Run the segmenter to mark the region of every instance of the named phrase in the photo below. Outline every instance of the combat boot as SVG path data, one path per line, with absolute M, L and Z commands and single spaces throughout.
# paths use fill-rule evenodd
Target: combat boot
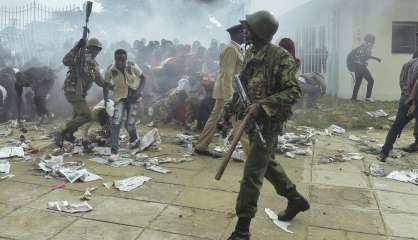
M 62 134 L 60 132 L 56 132 L 58 133 L 55 133 L 54 140 L 55 144 L 59 147 L 62 148 L 63 146 L 64 139 Z
M 75 136 L 71 133 L 66 133 L 61 136 L 63 136 L 63 140 L 64 140 L 73 144 L 74 144 L 76 140 Z
M 418 143 L 417 141 L 414 143 L 409 145 L 408 147 L 402 149 L 406 152 L 410 153 L 414 153 L 418 152 Z
M 229 240 L 250 240 L 250 234 L 249 232 L 245 233 L 241 233 L 241 232 L 234 231 L 228 239 Z
M 303 196 L 298 193 L 297 194 L 297 195 L 293 197 L 288 198 L 288 204 L 286 209 L 280 213 L 278 215 L 278 220 L 287 222 L 292 220 L 298 213 L 303 212 L 309 209 L 310 207 L 309 203 L 308 202 Z

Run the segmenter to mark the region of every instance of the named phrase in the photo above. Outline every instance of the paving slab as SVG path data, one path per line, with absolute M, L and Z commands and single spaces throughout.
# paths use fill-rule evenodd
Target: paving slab
M 190 237 L 192 236 L 187 236 L 176 234 L 164 232 L 152 230 L 148 230 L 148 229 L 144 231 L 138 239 L 139 240 L 184 240 L 198 240 L 202 238 Z
M 360 173 L 353 173 L 345 172 L 341 171 L 337 172 L 318 170 L 313 170 L 312 177 L 312 182 L 316 184 L 328 185 L 337 186 L 347 187 L 362 188 L 368 188 L 368 183 L 367 178 L 364 174 Z
M 224 213 L 208 211 L 209 210 L 202 210 L 190 208 L 173 206 L 168 206 L 156 220 L 152 223 L 151 228 L 155 230 L 167 231 L 169 232 L 182 234 L 186 233 L 192 236 L 210 239 L 218 239 L 222 236 L 222 232 L 228 225 L 233 217 L 233 215 Z
M 179 195 L 184 189 L 184 186 L 164 183 L 159 183 L 151 181 L 140 187 L 129 192 L 116 191 L 113 195 L 115 197 L 133 199 L 147 201 L 162 203 L 170 203 L 174 202 Z
M 224 174 L 221 180 L 219 181 L 215 180 L 216 170 L 210 171 L 203 171 L 199 173 L 191 179 L 190 185 L 194 187 L 196 187 L 214 189 L 229 191 L 234 192 L 238 192 L 239 190 L 240 182 L 242 178 L 242 171 L 241 174 L 233 174 L 227 169 Z
M 71 224 L 77 218 L 58 213 L 53 213 L 34 209 L 26 208 L 21 208 L 4 217 L 0 219 L 0 223 L 1 235 L 5 237 L 13 238 L 17 239 L 38 240 L 44 240 L 49 238 L 53 236 Z
M 0 217 L 2 217 L 11 212 L 15 209 L 17 208 L 14 206 L 3 204 L 0 203 Z
M 89 219 L 98 220 L 120 224 L 124 224 L 134 226 L 145 227 L 154 219 L 158 216 L 160 212 L 164 209 L 166 205 L 157 203 L 139 201 L 135 200 L 118 198 L 112 197 L 108 197 L 105 201 L 98 205 L 96 207 L 94 210 L 84 215 L 83 217 Z
M 381 191 L 377 191 L 376 193 L 382 210 L 385 211 L 393 211 L 398 212 L 413 213 L 418 214 L 418 197 L 417 195 L 413 195 L 398 193 L 389 192 Z
M 48 188 L 37 185 L 17 182 L 11 181 L 2 181 L 0 184 L 1 193 L 0 196 L 0 203 L 3 203 L 15 206 L 19 206 L 24 205 L 36 199 L 50 190 Z
M 95 240 L 135 240 L 143 230 L 142 228 L 102 222 L 94 221 L 93 220 L 79 219 L 68 227 L 63 231 L 53 238 L 53 240 L 78 240 L 82 239 Z
M 413 215 L 401 213 L 383 213 L 383 218 L 387 227 L 388 231 L 388 235 L 392 236 L 401 237 L 412 238 L 416 239 L 418 235 L 418 226 L 417 228 L 418 217 L 417 215 Z
M 320 185 L 313 185 L 311 191 L 311 199 L 312 203 L 327 205 L 331 205 L 340 207 L 353 208 L 366 209 L 370 209 L 377 210 L 378 208 L 376 201 L 374 197 L 373 192 L 367 189 L 354 188 L 342 187 L 326 186 Z
M 82 196 L 83 192 L 69 190 L 63 189 L 58 189 L 53 191 L 49 192 L 38 199 L 26 205 L 28 207 L 37 209 L 42 210 L 53 211 L 51 210 L 47 210 L 47 203 L 49 202 L 62 201 L 67 201 L 70 203 L 81 203 L 80 197 Z M 104 201 L 106 198 L 102 196 L 98 195 L 97 195 L 93 192 L 92 200 L 88 201 L 88 202 L 93 208 Z M 73 215 L 78 215 L 80 216 L 86 213 L 77 213 L 75 214 L 70 214 Z
M 311 215 L 311 226 L 315 226 L 340 230 L 352 231 L 357 232 L 375 234 L 385 234 L 385 232 L 382 220 L 379 211 L 371 210 L 349 209 L 324 205 L 313 204 L 309 212 Z
M 293 234 L 285 232 L 276 226 L 265 214 L 263 209 L 263 217 L 258 218 L 254 218 L 251 223 L 251 239 L 254 240 L 280 239 L 293 240 L 305 240 L 306 232 L 306 222 L 302 221 L 299 219 L 294 219 L 288 229 L 294 232 Z M 235 225 L 237 221 L 237 218 L 234 218 L 231 223 L 228 227 L 226 231 L 225 230 L 222 239 L 227 239 L 235 229 Z
M 418 188 L 416 185 L 397 181 L 385 178 L 379 177 L 380 178 L 372 177 L 371 178 L 372 188 L 375 189 L 388 191 L 405 193 L 418 195 Z
M 323 228 L 313 227 L 308 227 L 308 229 L 307 240 L 341 240 L 345 238 L 345 232 L 340 230 L 336 230 Z
M 347 240 L 388 240 L 388 237 L 381 235 L 374 235 L 359 233 L 351 232 L 347 232 L 346 239 Z
M 111 176 L 121 178 L 125 178 L 135 176 L 140 176 L 146 174 L 148 171 L 143 168 L 144 167 L 136 166 L 115 167 L 103 164 L 99 164 L 88 170 L 90 170 L 96 174 L 101 175 Z M 89 161 L 88 159 L 87 162 Z
M 163 183 L 174 184 L 190 186 L 192 181 L 193 175 L 194 177 L 197 173 L 196 171 L 180 169 L 172 169 L 171 168 L 172 172 L 167 174 L 163 174 L 147 170 L 145 170 L 144 176 L 147 176 L 152 178 L 153 180 L 152 181 Z
M 318 163 L 313 165 L 312 168 L 315 170 L 319 170 L 335 172 L 344 172 L 357 173 L 361 172 L 365 170 L 364 167 L 363 161 L 355 160 L 357 161 L 352 161 L 337 163 L 324 164 Z

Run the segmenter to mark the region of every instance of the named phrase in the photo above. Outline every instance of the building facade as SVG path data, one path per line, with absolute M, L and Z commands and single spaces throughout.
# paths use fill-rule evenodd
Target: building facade
M 369 33 L 376 35 L 376 43 L 373 51 L 373 55 L 382 59 L 382 64 L 372 60 L 369 61 L 369 68 L 375 80 L 373 97 L 378 100 L 397 100 L 400 94 L 399 83 L 399 76 L 402 65 L 411 58 L 412 54 L 418 46 L 418 0 L 313 0 L 279 17 L 281 22 L 280 37 L 289 36 L 295 40 L 297 47 L 297 55 L 302 59 L 302 72 L 315 71 L 322 72 L 326 77 L 330 96 L 334 95 L 343 98 L 350 98 L 354 84 L 353 77 L 347 69 L 346 64 L 346 58 L 350 51 L 361 44 L 365 35 Z M 359 95 L 359 99 L 365 95 L 366 83 L 363 83 Z

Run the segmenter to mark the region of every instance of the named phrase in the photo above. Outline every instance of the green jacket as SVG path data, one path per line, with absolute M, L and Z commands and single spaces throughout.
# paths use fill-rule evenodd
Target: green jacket
M 241 73 L 241 79 L 247 88 L 250 99 L 254 102 L 260 103 L 268 119 L 275 119 L 284 122 L 292 115 L 291 108 L 296 101 L 301 98 L 301 91 L 296 77 L 297 67 L 291 55 L 281 47 L 269 43 L 258 51 L 253 47 L 248 50 L 245 56 L 243 69 Z
M 81 79 L 77 79 L 76 67 L 78 58 L 78 51 L 76 48 L 72 48 L 64 57 L 63 60 L 63 64 L 69 68 L 66 78 L 64 82 L 64 92 L 67 94 L 76 94 L 82 96 L 86 96 L 88 91 L 92 87 L 92 83 L 94 82 L 103 88 L 104 82 L 103 78 L 100 73 L 99 64 L 93 59 L 86 59 L 84 68 L 84 72 Z M 78 81 L 81 81 L 78 85 Z

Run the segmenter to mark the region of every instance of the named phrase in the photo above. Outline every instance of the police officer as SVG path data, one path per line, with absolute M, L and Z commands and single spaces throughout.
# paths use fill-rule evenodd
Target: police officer
M 72 120 L 68 121 L 65 126 L 55 135 L 55 144 L 62 147 L 64 140 L 71 142 L 75 142 L 74 132 L 81 126 L 91 120 L 91 112 L 86 101 L 86 96 L 88 91 L 92 86 L 93 82 L 94 82 L 101 87 L 105 87 L 105 83 L 100 73 L 99 66 L 95 59 L 102 49 L 102 45 L 99 40 L 95 38 L 91 38 L 87 42 L 82 38 L 65 56 L 62 63 L 69 68 L 64 84 L 64 93 L 67 100 L 73 107 L 74 114 Z M 81 77 L 77 76 L 77 65 L 80 57 L 85 57 L 85 62 L 84 67 L 82 70 Z M 85 45 L 87 47 L 86 56 L 80 56 L 81 50 Z
M 272 14 L 266 11 L 260 11 L 246 16 L 246 19 L 242 22 L 246 28 L 246 39 L 252 46 L 245 54 L 243 69 L 241 73 L 241 80 L 246 87 L 253 104 L 247 109 L 236 114 L 243 116 L 244 111 L 259 123 L 266 144 L 264 145 L 252 125 L 247 126 L 247 131 L 250 141 L 250 151 L 245 163 L 244 172 L 236 205 L 236 212 L 238 219 L 235 230 L 229 238 L 231 240 L 250 240 L 250 224 L 257 211 L 257 204 L 264 178 L 271 182 L 278 194 L 288 199 L 288 205 L 286 210 L 279 214 L 279 220 L 290 221 L 300 212 L 309 209 L 309 203 L 296 191 L 296 187 L 288 177 L 279 162 L 275 161 L 275 152 L 278 134 L 282 131 L 283 125 L 289 118 L 291 114 L 291 108 L 301 97 L 301 90 L 297 83 L 296 74 L 297 68 L 292 56 L 284 49 L 270 43 L 278 28 L 279 24 Z
M 220 73 L 219 77 L 215 82 L 212 98 L 216 100 L 211 114 L 195 147 L 195 153 L 202 155 L 207 155 L 217 157 L 217 155 L 208 150 L 208 147 L 211 142 L 216 131 L 216 124 L 220 117 L 224 107 L 224 103 L 232 97 L 234 76 L 240 72 L 242 65 L 243 58 L 240 46 L 244 41 L 243 36 L 243 27 L 241 24 L 232 27 L 227 30 L 231 36 L 231 41 L 227 47 L 222 53 L 220 57 Z

